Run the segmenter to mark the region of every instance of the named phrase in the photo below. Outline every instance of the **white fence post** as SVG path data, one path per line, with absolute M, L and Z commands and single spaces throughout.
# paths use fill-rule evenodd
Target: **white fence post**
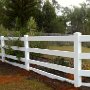
M 24 40 L 25 52 L 25 66 L 26 70 L 30 71 L 29 70 L 29 52 L 27 51 L 29 47 L 28 39 L 28 35 L 24 35 Z
M 4 62 L 5 58 L 5 49 L 4 48 L 5 44 L 4 40 L 4 36 L 1 36 L 1 48 L 2 58 L 2 62 Z
M 74 34 L 75 38 L 74 36 L 74 54 L 75 52 L 74 59 L 74 67 L 75 71 L 74 78 L 74 86 L 76 87 L 80 87 L 81 85 L 81 77 L 79 73 L 80 73 L 81 67 L 81 61 L 79 57 L 79 56 L 81 52 L 81 44 L 80 39 L 81 33 L 77 32 L 75 33 Z

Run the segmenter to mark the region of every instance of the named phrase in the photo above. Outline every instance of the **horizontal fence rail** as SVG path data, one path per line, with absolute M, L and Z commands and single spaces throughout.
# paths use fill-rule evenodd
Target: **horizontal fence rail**
M 43 49 L 35 48 L 30 48 L 29 47 L 28 52 L 31 52 L 38 53 L 51 55 L 60 56 L 73 58 L 74 57 L 74 53 L 72 52 L 66 51 L 54 50 Z
M 90 35 L 82 35 L 80 38 L 80 42 L 90 42 Z
M 34 60 L 30 60 L 30 63 L 33 64 L 39 65 L 42 66 L 56 70 L 61 71 L 68 73 L 74 74 L 74 69 L 69 67 L 59 65 L 55 64 L 54 64 L 43 62 L 38 61 Z
M 67 79 L 53 74 L 49 73 L 46 72 L 35 68 L 30 67 L 29 69 L 35 72 L 48 77 L 54 79 L 61 80 L 62 81 L 66 81 L 70 83 L 74 84 L 74 81 L 72 80 Z
M 74 36 L 30 36 L 28 39 L 28 41 L 74 41 Z
M 10 55 L 5 54 L 5 57 L 11 59 L 12 59 L 17 61 L 18 59 L 16 56 Z M 25 62 L 25 58 L 20 58 L 20 61 Z
M 90 77 L 90 70 L 81 70 L 80 72 L 80 76 L 83 76 Z
M 75 87 L 86 86 L 90 86 L 90 83 L 86 83 L 82 82 L 82 76 L 86 77 L 90 77 L 90 70 L 82 70 L 82 59 L 90 59 L 90 53 L 82 53 L 81 47 L 81 43 L 84 42 L 90 42 L 90 35 L 81 35 L 81 33 L 77 32 L 73 35 L 65 36 L 30 36 L 26 35 L 23 37 L 6 37 L 2 36 L 0 37 L 1 45 L 0 44 L 1 51 L 0 55 L 2 62 L 5 62 L 12 65 L 17 66 L 24 69 L 29 70 L 27 71 L 31 70 L 42 75 L 46 76 L 50 78 L 59 80 L 64 81 L 66 81 L 72 84 L 74 84 Z M 37 48 L 33 48 L 29 47 L 29 42 L 31 42 L 32 41 L 56 41 L 73 42 L 74 44 L 74 50 L 73 52 L 67 51 L 55 50 L 43 49 Z M 30 57 L 30 53 L 37 53 L 51 55 L 65 57 L 73 58 L 74 60 L 74 68 L 72 68 L 64 66 L 51 63 L 45 62 L 38 60 L 39 61 L 35 60 L 32 60 Z M 25 56 L 24 58 L 20 57 L 20 61 L 24 63 L 25 64 L 21 64 L 14 62 L 12 62 L 5 59 L 9 58 L 7 59 L 13 59 L 14 61 L 18 61 L 18 57 L 11 55 L 9 55 L 5 53 L 5 49 L 3 48 L 9 48 L 7 47 L 9 46 L 5 45 L 5 41 L 9 41 L 10 40 L 14 41 L 15 40 L 19 40 L 24 42 L 24 47 L 13 46 L 9 47 L 11 48 L 16 51 L 16 50 L 25 52 Z M 53 74 L 49 73 L 45 71 L 32 67 L 31 64 L 40 66 L 51 69 L 59 71 L 66 73 L 69 73 L 74 75 L 74 80 L 72 80 Z
M 15 63 L 11 62 L 10 62 L 6 60 L 5 60 L 5 62 L 14 66 L 17 66 L 21 68 L 25 69 L 25 66 L 22 64 L 18 64 L 14 62 Z
M 90 59 L 90 53 L 81 53 L 80 55 L 80 59 Z

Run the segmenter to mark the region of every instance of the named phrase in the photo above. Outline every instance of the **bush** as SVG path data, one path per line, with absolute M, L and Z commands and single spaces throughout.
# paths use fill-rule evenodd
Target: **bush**
M 52 61 L 54 62 L 52 63 L 64 66 L 69 66 L 69 62 L 67 62 L 64 58 L 58 57 Z

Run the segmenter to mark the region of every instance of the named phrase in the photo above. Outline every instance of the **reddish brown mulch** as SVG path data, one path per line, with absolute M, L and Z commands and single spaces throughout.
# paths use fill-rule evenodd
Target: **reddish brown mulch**
M 20 82 L 23 78 L 20 76 L 0 76 L 0 84 L 10 83 L 14 82 L 18 82 L 19 81 Z
M 30 72 L 25 71 L 27 70 L 21 69 L 19 67 L 15 67 L 9 64 L 0 62 L 0 84 L 11 83 L 15 82 L 19 82 L 22 81 L 24 77 L 30 76 Z
M 42 82 L 52 87 L 53 87 L 54 90 L 90 90 L 90 88 L 84 87 L 79 88 L 75 88 L 73 85 L 66 82 L 62 82 L 57 80 L 53 80 L 44 76 L 38 74 L 31 71 L 29 71 L 29 72 L 18 67 L 15 67 L 11 65 L 4 63 L 0 62 L 0 71 L 1 69 L 3 73 L 4 74 L 0 73 L 0 84 L 8 83 L 11 82 L 9 83 L 13 82 L 22 81 L 22 80 L 25 76 L 27 79 L 33 79 L 33 78 L 37 79 Z M 7 69 L 7 73 L 6 70 L 5 69 Z

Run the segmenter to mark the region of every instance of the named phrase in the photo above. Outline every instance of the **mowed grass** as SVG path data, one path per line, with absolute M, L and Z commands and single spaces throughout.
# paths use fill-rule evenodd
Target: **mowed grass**
M 69 51 L 73 52 L 74 51 L 74 47 L 72 46 L 48 46 L 48 49 L 53 50 L 58 50 L 65 51 Z M 85 59 L 81 61 L 86 65 L 88 64 L 88 67 L 86 66 L 87 69 L 90 69 L 90 60 Z M 85 47 L 81 47 L 83 48 L 81 49 L 83 53 L 90 53 L 90 48 Z M 49 60 L 53 60 L 57 57 L 55 56 L 47 55 L 43 55 L 43 57 L 49 59 Z
M 39 81 L 35 79 L 31 79 L 33 80 L 24 80 L 21 82 L 13 83 L 15 82 L 12 83 L 0 84 L 0 90 L 53 90 L 53 89 L 49 87 L 43 83 L 42 83 Z
M 48 46 L 47 49 L 54 50 L 69 51 L 73 52 L 74 51 L 74 47 L 72 46 Z M 89 53 L 90 53 L 90 48 L 84 47 L 82 47 L 82 52 Z M 55 57 L 57 56 L 44 55 L 43 56 L 44 58 L 53 59 L 57 58 Z
M 74 47 L 72 46 L 48 46 L 48 49 L 55 50 L 68 51 L 74 51 Z M 84 47 L 82 47 L 82 52 L 90 53 L 90 48 Z

